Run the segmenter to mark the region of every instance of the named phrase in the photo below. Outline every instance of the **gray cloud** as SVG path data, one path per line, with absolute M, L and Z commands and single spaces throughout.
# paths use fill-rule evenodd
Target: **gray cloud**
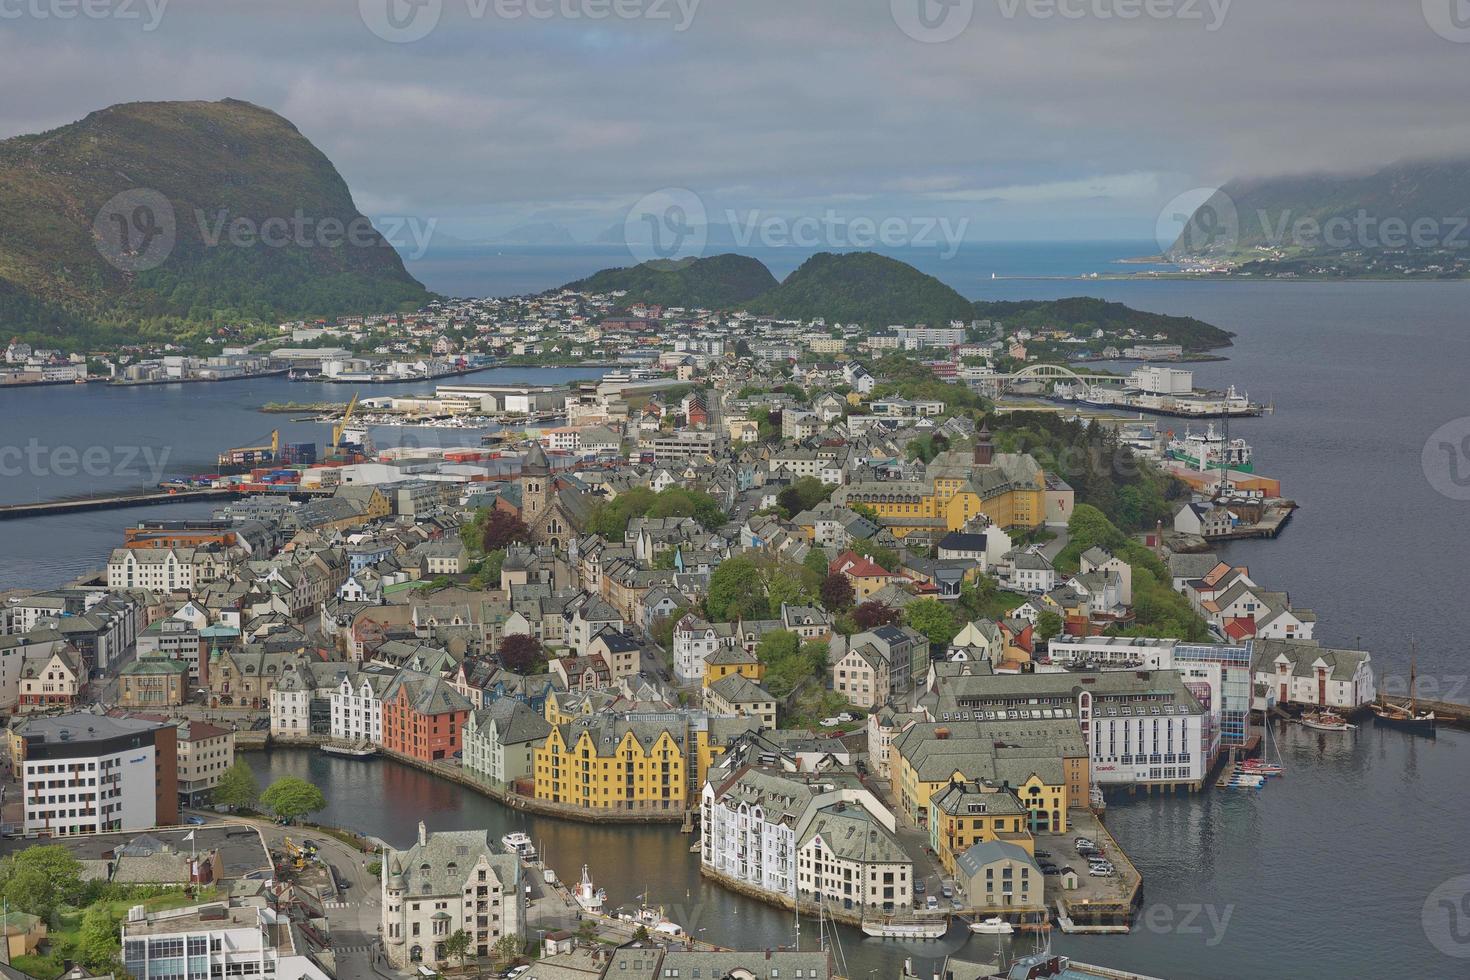
M 794 215 L 834 208 L 852 216 L 963 215 L 973 237 L 1150 236 L 1158 206 L 1182 190 L 1242 175 L 1360 167 L 1470 149 L 1470 120 L 1461 93 L 1470 75 L 1470 45 L 1450 42 L 1429 28 L 1420 3 L 1373 0 L 1235 0 L 1213 31 L 1208 0 L 1147 0 L 1188 5 L 1206 20 L 1099 17 L 1145 6 L 1146 0 L 976 0 L 968 28 L 946 43 L 921 43 L 898 29 L 888 0 L 683 0 L 694 16 L 681 32 L 676 0 L 443 0 L 438 27 L 417 43 L 391 44 L 370 33 L 354 0 L 173 0 L 150 31 L 144 0 L 126 0 L 144 19 L 36 17 L 65 0 L 0 0 L 0 88 L 26 97 L 0 100 L 0 136 L 62 125 L 108 103 L 139 99 L 244 98 L 281 111 L 335 161 L 368 213 L 433 216 L 452 234 L 474 234 L 531 220 L 558 220 L 590 235 L 644 193 L 669 185 L 695 189 L 717 216 L 726 208 Z M 673 19 L 590 19 L 589 12 L 614 3 L 659 4 Z M 579 17 L 495 16 L 496 4 L 543 2 Z M 1036 16 L 1056 1 L 1084 17 Z

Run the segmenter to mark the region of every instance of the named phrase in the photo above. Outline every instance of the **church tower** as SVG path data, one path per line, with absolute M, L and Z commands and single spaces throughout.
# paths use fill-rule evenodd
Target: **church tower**
M 539 442 L 535 442 L 523 460 L 519 481 L 521 492 L 521 519 L 529 524 L 534 517 L 545 510 L 550 494 L 551 475 L 549 462 L 543 449 Z
M 982 422 L 981 427 L 977 434 L 974 448 L 973 459 L 975 466 L 986 466 L 992 464 L 994 451 L 989 426 Z

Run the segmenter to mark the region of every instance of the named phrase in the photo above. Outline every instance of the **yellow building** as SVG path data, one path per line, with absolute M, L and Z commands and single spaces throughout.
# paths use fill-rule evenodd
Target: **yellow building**
M 1034 856 L 1034 839 L 1027 827 L 1031 819 L 1026 809 L 1012 792 L 985 782 L 955 781 L 933 794 L 929 806 L 930 845 L 947 873 L 952 876 L 957 874 L 957 858 L 973 845 L 1000 840 L 1019 846 Z
M 647 810 L 683 810 L 696 800 L 710 766 L 739 732 L 759 729 L 758 719 L 713 717 L 691 711 L 672 719 L 668 713 L 610 715 L 600 714 L 554 725 L 544 744 L 534 752 L 534 796 L 538 799 L 592 809 Z
M 899 805 L 917 825 L 928 826 L 933 799 L 954 783 L 985 783 L 1010 792 L 1027 813 L 1025 830 L 1065 833 L 1068 826 L 1068 804 L 1077 805 L 1069 791 L 1072 760 L 1079 753 L 1080 736 L 1059 740 L 1044 738 L 1034 741 L 1016 737 L 1017 723 L 1002 744 L 998 732 L 979 723 L 917 724 L 898 736 L 893 743 L 892 761 Z
M 765 668 L 755 654 L 738 646 L 732 648 L 722 647 L 706 658 L 703 687 L 707 688 L 727 676 L 738 674 L 758 684 L 764 680 Z
M 831 499 L 841 505 L 862 504 L 872 509 L 897 538 L 919 531 L 958 531 L 978 514 L 984 514 L 998 527 L 1034 528 L 1044 524 L 1046 513 L 1046 483 L 1043 469 L 1031 456 L 1022 454 L 994 454 L 987 430 L 982 429 L 974 452 L 954 450 L 939 454 L 926 468 L 923 480 L 858 482 L 838 489 Z

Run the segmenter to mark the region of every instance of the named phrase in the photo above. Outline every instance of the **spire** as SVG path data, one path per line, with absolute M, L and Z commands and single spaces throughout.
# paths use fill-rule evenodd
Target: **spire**
M 522 473 L 530 475 L 545 475 L 549 473 L 550 467 L 549 461 L 539 441 L 535 441 L 532 445 L 522 463 Z
M 986 423 L 982 421 L 980 430 L 977 434 L 974 449 L 974 463 L 978 466 L 990 465 L 993 459 L 994 450 L 991 438 L 991 433 Z

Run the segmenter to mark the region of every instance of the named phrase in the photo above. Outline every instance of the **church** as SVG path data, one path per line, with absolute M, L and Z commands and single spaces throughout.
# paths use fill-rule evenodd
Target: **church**
M 558 549 L 580 534 L 586 525 L 596 499 L 576 486 L 561 486 L 551 470 L 550 463 L 540 443 L 536 441 L 524 458 L 519 479 L 521 502 L 521 518 L 527 527 L 535 544 L 545 544 Z

